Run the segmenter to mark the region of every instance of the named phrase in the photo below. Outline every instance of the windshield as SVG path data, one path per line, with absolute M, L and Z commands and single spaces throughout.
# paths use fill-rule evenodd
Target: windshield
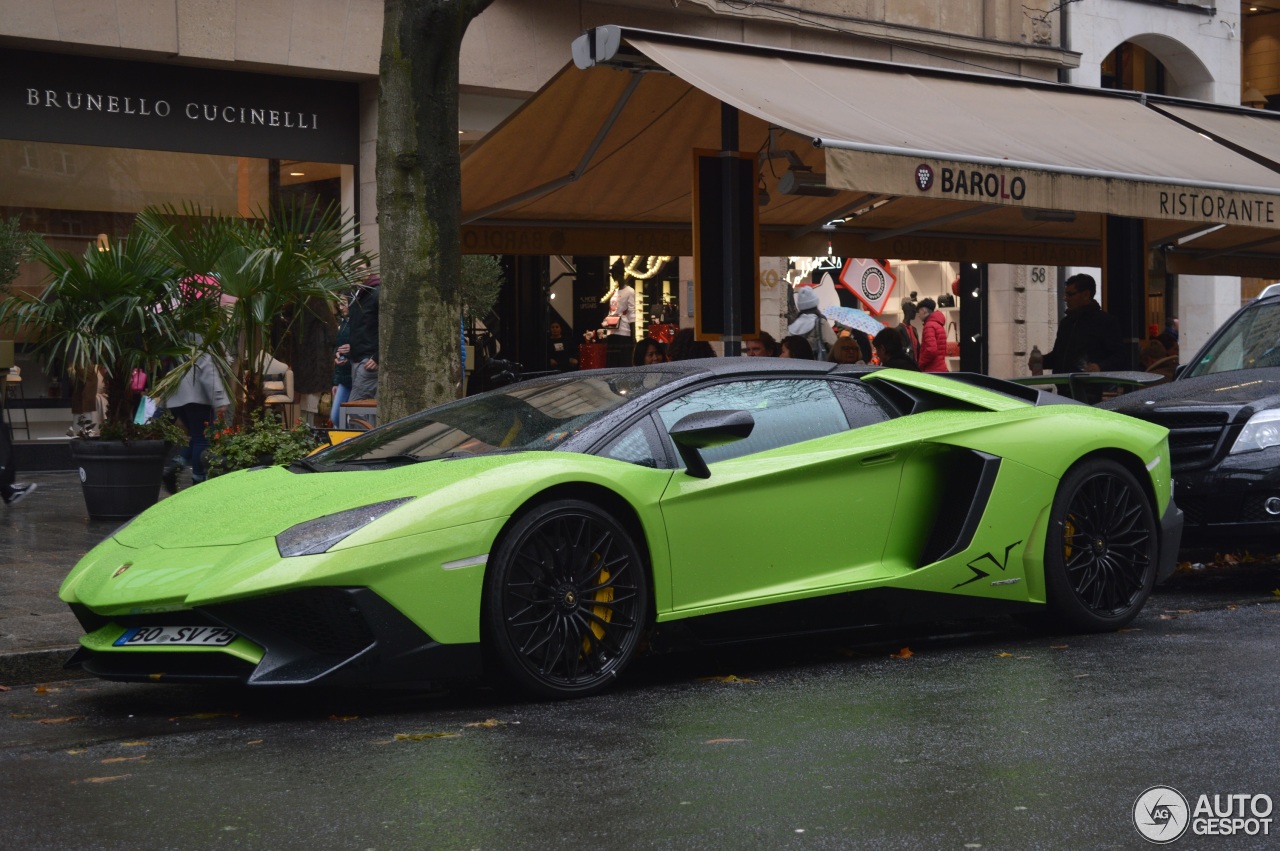
M 624 372 L 593 373 L 589 376 L 560 378 L 514 385 L 444 405 L 415 414 L 339 444 L 308 459 L 312 467 L 411 462 L 514 451 L 551 450 L 610 411 L 677 377 L 679 374 L 637 370 Z
M 1236 319 L 1190 367 L 1186 377 L 1191 377 L 1229 371 L 1269 367 L 1280 367 L 1280 301 L 1260 303 L 1238 315 Z

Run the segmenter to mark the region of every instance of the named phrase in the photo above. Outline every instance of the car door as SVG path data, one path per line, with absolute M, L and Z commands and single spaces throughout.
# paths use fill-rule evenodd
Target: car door
M 707 410 L 747 410 L 756 422 L 749 438 L 702 452 L 712 474 L 704 480 L 678 471 L 660 499 L 672 564 L 672 597 L 675 610 L 730 608 L 743 601 L 811 596 L 815 589 L 834 587 L 876 577 L 898 494 L 903 463 L 914 441 L 902 446 L 887 412 L 862 385 L 809 377 L 733 380 L 699 388 L 663 404 L 656 412 L 667 429 L 690 413 Z

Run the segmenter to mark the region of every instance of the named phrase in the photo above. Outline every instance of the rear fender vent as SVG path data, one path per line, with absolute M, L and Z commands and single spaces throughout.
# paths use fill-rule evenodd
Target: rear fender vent
M 932 525 L 932 531 L 917 566 L 922 567 L 945 559 L 967 548 L 972 541 L 991 495 L 1001 462 L 998 457 L 977 451 L 957 450 L 939 462 L 941 493 Z

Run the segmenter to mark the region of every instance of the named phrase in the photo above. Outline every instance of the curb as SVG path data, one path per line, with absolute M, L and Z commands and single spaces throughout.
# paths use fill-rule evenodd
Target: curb
M 80 670 L 64 668 L 64 664 L 77 648 L 73 645 L 69 646 L 5 654 L 0 654 L 0 685 L 25 685 L 42 682 L 84 678 L 89 675 Z

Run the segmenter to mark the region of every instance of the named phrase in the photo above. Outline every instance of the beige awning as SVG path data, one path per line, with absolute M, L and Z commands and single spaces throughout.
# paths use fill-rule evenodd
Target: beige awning
M 882 256 L 998 262 L 1099 265 L 1105 214 L 1144 218 L 1151 246 L 1171 246 L 1223 232 L 1243 247 L 1239 257 L 1215 243 L 1212 265 L 1225 275 L 1238 258 L 1280 270 L 1280 246 L 1266 242 L 1280 231 L 1280 173 L 1147 105 L 1143 95 L 826 56 L 604 26 L 575 41 L 575 59 L 505 123 L 469 151 L 463 162 L 466 250 L 520 253 L 689 253 L 693 149 L 720 148 L 721 101 L 740 109 L 739 150 L 759 151 L 768 203 L 760 208 L 762 255 L 808 254 L 827 247 L 846 256 Z M 824 178 L 833 195 L 782 195 L 778 184 L 796 158 Z

